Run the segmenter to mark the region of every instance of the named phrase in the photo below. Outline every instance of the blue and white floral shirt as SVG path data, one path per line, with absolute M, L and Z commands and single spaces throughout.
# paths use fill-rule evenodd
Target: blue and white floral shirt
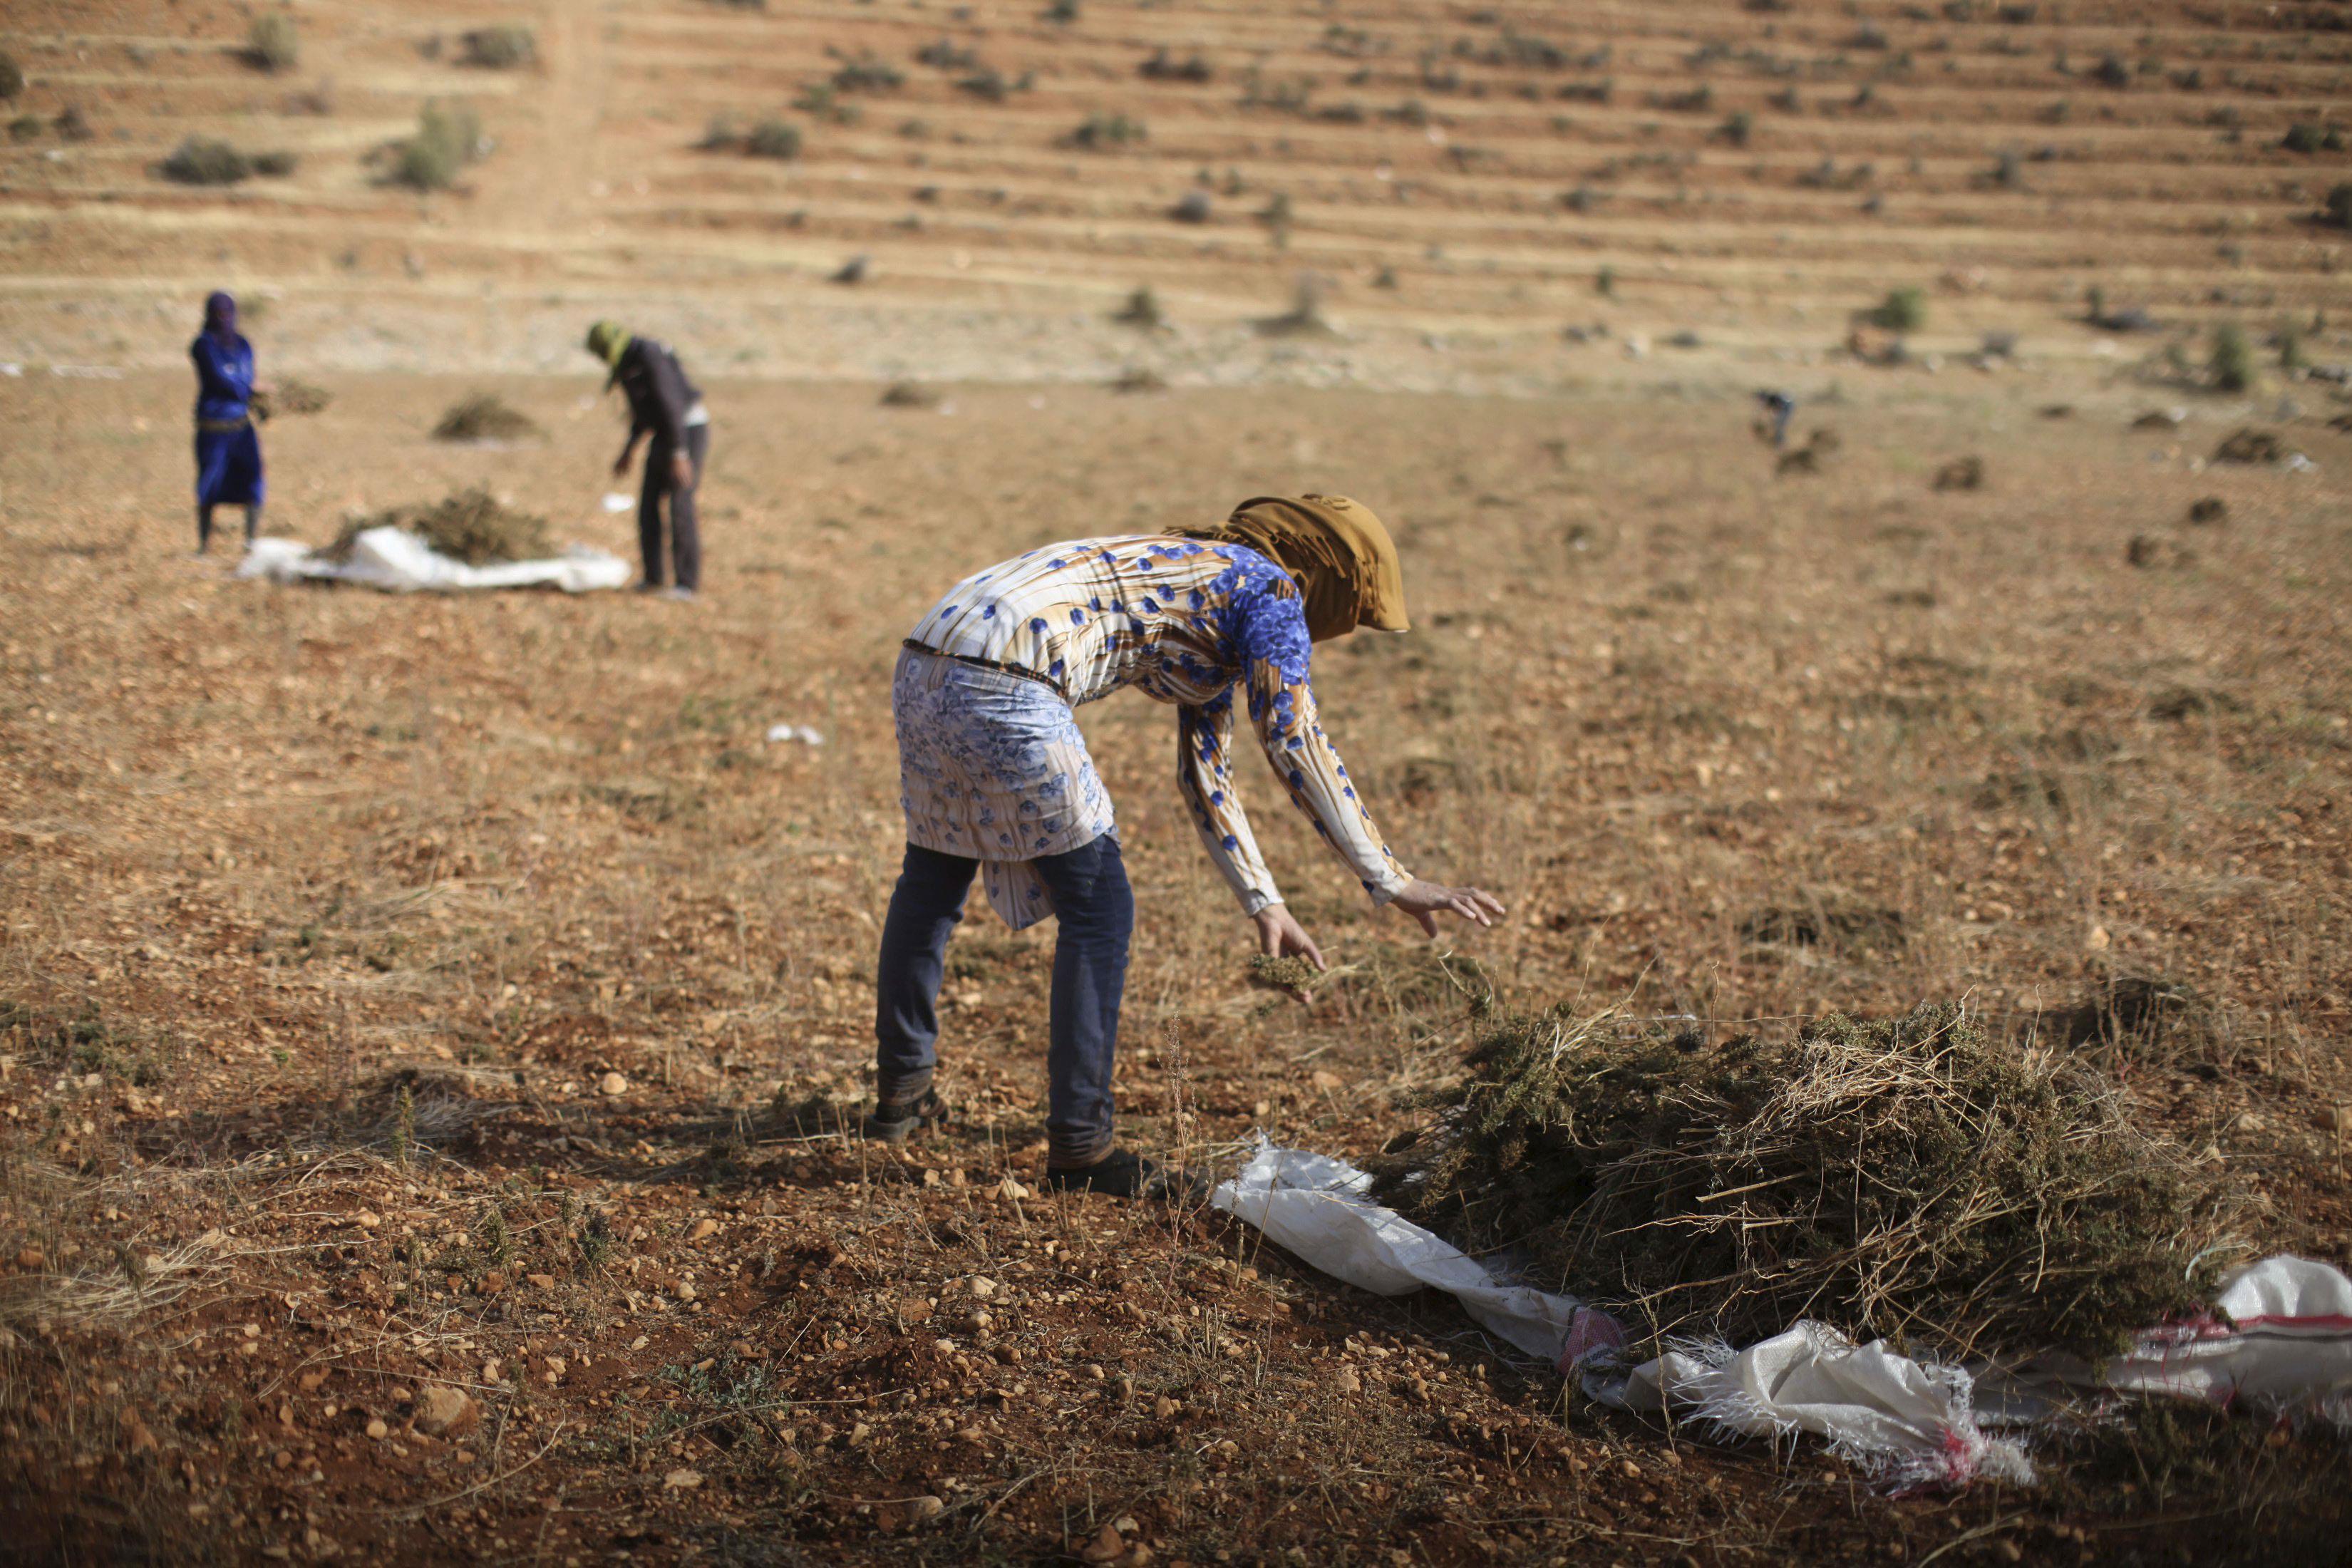
M 1281 568 L 1245 546 L 1151 535 L 1090 539 L 1045 546 L 972 575 L 953 588 L 913 629 L 911 641 L 937 652 L 975 658 L 1043 677 L 1075 707 L 1129 686 L 1179 709 L 1180 784 L 1208 852 L 1248 913 L 1282 900 L 1242 808 L 1232 771 L 1234 689 L 1239 687 L 1262 748 L 1291 798 L 1377 902 L 1386 902 L 1412 881 L 1385 844 L 1319 721 L 1309 675 L 1310 643 L 1297 586 Z

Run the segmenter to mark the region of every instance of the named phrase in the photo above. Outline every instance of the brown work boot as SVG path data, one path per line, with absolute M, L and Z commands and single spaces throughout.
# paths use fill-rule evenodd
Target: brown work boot
M 1081 1167 L 1047 1169 L 1044 1181 L 1048 1188 L 1066 1191 L 1092 1191 L 1122 1197 L 1139 1197 L 1162 1201 L 1203 1197 L 1205 1184 L 1189 1173 L 1171 1170 L 1156 1162 L 1122 1149 L 1117 1150 L 1093 1164 Z
M 927 1090 L 919 1100 L 898 1105 L 878 1105 L 863 1119 L 862 1136 L 893 1144 L 903 1143 L 918 1129 L 944 1124 L 950 1117 L 950 1107 L 935 1091 Z

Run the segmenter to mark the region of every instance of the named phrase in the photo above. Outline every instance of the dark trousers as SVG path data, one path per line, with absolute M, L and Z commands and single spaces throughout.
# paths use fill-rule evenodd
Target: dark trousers
M 1116 837 L 1108 833 L 1078 849 L 1034 862 L 1053 899 L 1057 921 L 1048 1043 L 1050 1163 L 1062 1168 L 1092 1163 L 1111 1150 L 1115 1108 L 1111 1089 L 1118 1018 L 1134 920 L 1134 902 Z M 884 1103 L 904 1103 L 927 1087 L 936 1062 L 937 1000 L 949 943 L 979 862 L 909 844 L 884 923 L 877 975 L 877 1026 L 878 1089 Z
M 707 423 L 686 426 L 685 440 L 696 483 L 690 487 L 677 488 L 671 472 L 675 447 L 658 435 L 653 440 L 646 462 L 639 501 L 638 526 L 644 581 L 657 585 L 665 582 L 661 505 L 665 496 L 668 501 L 671 559 L 676 584 L 691 591 L 698 588 L 700 556 L 695 498 L 709 449 L 709 427 Z

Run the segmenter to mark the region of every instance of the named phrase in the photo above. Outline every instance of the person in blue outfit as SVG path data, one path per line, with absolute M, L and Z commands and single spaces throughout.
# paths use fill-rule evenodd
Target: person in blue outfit
M 253 347 L 238 331 L 235 299 L 226 292 L 214 292 L 205 302 L 204 328 L 189 347 L 199 384 L 194 411 L 198 555 L 208 552 L 216 505 L 235 504 L 245 508 L 247 544 L 257 537 L 265 499 L 263 462 L 253 415 L 255 395 L 266 390 L 257 384 Z

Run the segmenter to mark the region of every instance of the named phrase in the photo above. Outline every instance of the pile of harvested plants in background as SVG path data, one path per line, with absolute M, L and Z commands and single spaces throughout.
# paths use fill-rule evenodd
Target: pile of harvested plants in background
M 291 377 L 282 379 L 268 395 L 256 394 L 254 400 L 254 410 L 263 417 L 310 415 L 323 412 L 331 403 L 331 395 L 326 389 Z
M 1470 1055 L 1466 1079 L 1432 1098 L 1444 1111 L 1436 1129 L 1377 1168 L 1381 1198 L 1472 1249 L 1520 1248 L 1539 1283 L 1596 1300 L 1654 1333 L 1714 1331 L 1742 1344 L 1811 1316 L 1851 1333 L 1957 1352 L 1981 1348 L 2110 1352 L 2135 1330 L 2200 1307 L 2234 1251 L 2224 1244 L 2236 1203 L 2222 1186 L 2126 1121 L 2112 1085 L 2087 1067 L 1993 1042 L 1960 1007 L 1933 1005 L 1884 1022 L 1826 1016 L 1784 1045 L 1738 1037 L 1710 1048 L 1699 1034 L 1612 1038 L 1611 1021 L 1555 1011 L 1502 1020 Z
M 348 561 L 356 537 L 366 530 L 391 525 L 417 533 L 434 551 L 471 566 L 543 559 L 557 553 L 543 517 L 515 511 L 504 506 L 485 489 L 478 487 L 452 495 L 428 507 L 398 508 L 348 521 L 334 541 L 319 553 L 337 563 Z
M 432 433 L 436 439 L 454 441 L 514 440 L 541 435 L 541 427 L 527 416 L 515 409 L 494 393 L 477 393 L 448 407 Z

